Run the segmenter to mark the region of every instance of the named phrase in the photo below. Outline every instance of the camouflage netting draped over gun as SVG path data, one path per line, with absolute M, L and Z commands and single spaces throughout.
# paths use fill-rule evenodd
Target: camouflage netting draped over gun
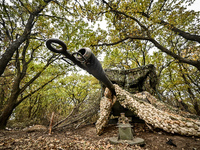
M 155 89 L 157 81 L 156 75 L 155 73 L 155 69 L 153 65 L 143 66 L 144 67 L 123 71 L 114 71 L 110 70 L 106 71 L 107 74 L 111 81 L 119 85 L 114 84 L 115 88 L 116 96 L 114 99 L 111 98 L 107 88 L 106 89 L 104 95 L 101 100 L 100 105 L 100 116 L 96 124 L 97 135 L 103 134 L 103 130 L 106 126 L 109 120 L 111 112 L 114 107 L 119 104 L 124 108 L 129 110 L 135 114 L 141 119 L 145 121 L 148 124 L 153 126 L 153 127 L 162 129 L 167 132 L 176 133 L 183 135 L 189 135 L 200 136 L 200 124 L 199 117 L 190 113 L 182 111 L 177 108 L 171 106 L 158 100 L 153 96 L 155 93 Z
M 126 70 L 113 70 L 109 69 L 105 70 L 105 72 L 108 77 L 112 82 L 117 84 L 122 88 L 133 94 L 136 93 L 144 91 L 147 91 L 153 95 L 155 94 L 156 84 L 157 86 L 158 81 L 154 65 L 150 64 L 151 65 L 142 66 L 137 68 Z

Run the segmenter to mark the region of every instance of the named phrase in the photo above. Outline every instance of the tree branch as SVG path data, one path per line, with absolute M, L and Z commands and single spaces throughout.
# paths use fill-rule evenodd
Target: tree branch
M 111 46 L 116 45 L 125 41 L 129 39 L 133 39 L 131 40 L 135 39 L 146 40 L 151 40 L 147 37 L 139 36 L 128 36 L 123 39 L 119 39 L 121 40 L 111 43 L 105 43 L 93 45 L 90 46 Z
M 15 107 L 19 105 L 21 102 L 35 93 L 43 88 L 48 84 L 58 77 L 60 75 L 57 75 L 50 80 L 34 91 L 30 93 L 16 102 L 15 105 Z
M 180 62 L 189 64 L 196 67 L 199 71 L 200 69 L 200 62 L 199 60 L 195 61 L 185 58 L 182 57 L 174 53 L 163 46 L 156 41 L 155 39 L 151 38 L 148 40 L 150 41 L 159 49 L 163 52 L 164 52 Z
M 12 29 L 11 34 L 13 31 L 13 26 L 11 21 L 10 16 L 5 5 L 5 0 L 3 0 L 3 5 L 4 11 L 5 11 L 7 16 L 10 23 L 11 29 Z M 7 36 L 8 34 L 9 40 L 13 40 L 12 33 L 11 35 L 5 26 L 4 27 L 6 30 L 6 31 Z M 6 24 L 5 23 L 2 17 L 2 16 L 0 17 L 2 18 L 4 25 Z
M 200 36 L 198 35 L 191 34 L 182 30 L 179 30 L 181 29 L 175 27 L 174 25 L 167 22 L 163 20 L 160 20 L 158 23 L 165 26 L 166 27 L 170 30 L 171 30 L 182 37 L 188 40 L 195 41 L 199 43 L 200 43 Z M 143 16 L 149 19 L 150 17 L 149 15 L 143 12 L 144 13 L 141 13 Z
M 164 52 L 180 62 L 189 64 L 196 67 L 199 71 L 200 69 L 200 62 L 199 60 L 195 61 L 185 58 L 182 57 L 174 53 L 166 48 L 160 44 L 154 39 L 150 37 L 134 36 L 129 36 L 125 37 L 125 38 L 113 43 L 105 43 L 93 45 L 90 46 L 111 46 L 116 45 L 125 41 L 125 40 L 132 39 L 132 40 L 134 39 L 143 40 L 147 40 L 151 42 L 159 49 L 163 52 Z
M 54 59 L 55 60 L 51 60 L 56 56 L 54 55 L 48 60 L 47 64 L 43 67 L 41 71 L 37 73 L 34 77 L 21 88 L 19 93 L 21 93 L 32 83 L 36 80 L 47 67 L 54 61 L 56 60 Z
M 0 16 L 2 21 L 0 24 L 2 25 L 5 30 L 5 36 L 6 34 L 8 38 L 11 42 L 11 38 L 12 39 L 8 29 L 7 29 L 4 19 L 3 20 L 2 16 Z
M 175 27 L 174 25 L 167 22 L 163 20 L 160 20 L 158 23 L 162 25 L 163 25 L 177 34 L 188 40 L 195 41 L 199 43 L 200 43 L 200 36 L 198 35 L 191 34 L 188 32 L 186 32 L 180 29 Z M 124 15 L 124 16 L 133 20 L 137 22 L 139 26 L 143 28 L 146 31 L 148 31 L 148 28 L 145 26 L 137 19 L 136 18 L 126 14 L 127 13 L 123 12 L 113 9 L 112 8 L 108 3 L 103 0 L 103 2 L 107 4 L 107 6 L 108 4 L 111 10 L 109 11 L 119 14 Z M 146 13 L 142 12 L 142 14 L 140 11 L 140 15 L 141 14 L 145 17 L 149 19 L 151 17 Z M 161 10 L 163 6 L 164 6 L 166 2 L 165 0 L 161 8 L 160 8 Z
M 29 10 L 24 4 L 21 0 L 19 0 L 20 3 L 22 7 L 23 7 L 27 10 L 30 15 L 31 13 Z
M 168 0 L 164 0 L 164 1 L 160 9 L 161 12 L 163 8 L 167 1 Z
M 35 22 L 34 21 L 37 16 L 46 6 L 51 0 L 46 0 L 44 4 L 40 5 L 35 11 L 31 13 L 25 27 L 23 34 L 9 45 L 9 46 L 6 50 L 6 51 L 2 56 L 1 58 L 0 56 L 0 76 L 2 75 L 8 63 L 11 59 L 14 53 L 20 46 L 28 37 L 30 34 L 32 29 Z
M 147 10 L 147 14 L 149 14 L 149 12 L 153 3 L 154 0 L 151 0 L 149 6 Z

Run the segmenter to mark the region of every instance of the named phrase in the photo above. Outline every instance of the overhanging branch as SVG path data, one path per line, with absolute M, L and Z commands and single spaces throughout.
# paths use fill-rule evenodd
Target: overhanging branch
M 188 40 L 195 41 L 199 43 L 200 43 L 200 37 L 199 35 L 195 35 L 188 32 L 186 32 L 174 26 L 174 25 L 167 22 L 163 20 L 160 20 L 156 23 L 158 23 L 165 26 L 166 27 L 170 30 L 174 32 L 184 38 Z M 139 14 L 141 14 L 148 19 L 151 17 L 147 14 L 143 12 Z
M 129 39 L 133 39 L 131 40 L 135 39 L 142 40 L 150 40 L 150 38 L 141 36 L 128 36 L 123 39 L 119 39 L 121 40 L 111 43 L 105 43 L 93 45 L 90 46 L 111 46 L 116 45 L 125 41 Z
M 116 45 L 125 41 L 129 39 L 142 40 L 146 40 L 151 42 L 159 49 L 163 52 L 164 52 L 180 62 L 183 63 L 189 64 L 195 67 L 199 70 L 200 70 L 200 61 L 198 60 L 196 61 L 185 58 L 182 57 L 174 53 L 163 46 L 159 43 L 153 38 L 151 37 L 135 36 L 129 36 L 125 37 L 125 38 L 115 42 L 111 43 L 105 43 L 93 45 L 90 46 L 111 46 Z

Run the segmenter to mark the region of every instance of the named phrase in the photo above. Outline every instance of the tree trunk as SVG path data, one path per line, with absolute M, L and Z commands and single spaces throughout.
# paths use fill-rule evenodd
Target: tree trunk
M 16 104 L 18 96 L 19 96 L 20 91 L 19 86 L 20 80 L 20 76 L 19 73 L 15 80 L 13 84 L 13 85 L 10 98 L 9 98 L 6 107 L 5 105 L 1 115 L 0 116 L 0 129 L 4 129 L 6 126 L 7 122 L 13 111 L 16 106 L 20 104 Z
M 0 129 L 5 129 L 7 122 L 9 119 L 9 118 L 11 115 L 14 109 L 17 105 L 15 105 L 15 100 L 16 102 L 17 98 L 16 96 L 11 96 L 9 100 L 7 106 L 6 104 L 6 108 L 5 106 L 0 117 Z
M 200 111 L 199 106 L 197 102 L 197 99 L 195 99 L 194 108 L 196 112 L 196 114 L 200 116 Z

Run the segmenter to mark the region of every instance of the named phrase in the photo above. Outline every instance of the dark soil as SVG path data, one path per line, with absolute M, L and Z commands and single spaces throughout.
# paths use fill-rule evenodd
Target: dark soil
M 135 133 L 135 137 L 143 138 L 145 141 L 145 145 L 139 146 L 133 146 L 126 144 L 118 144 L 116 145 L 110 144 L 109 139 L 111 137 L 116 137 L 118 133 L 118 129 L 117 129 L 116 125 L 110 125 L 106 128 L 104 133 L 100 136 L 96 135 L 95 125 L 86 125 L 79 128 L 75 130 L 73 129 L 67 129 L 54 131 L 50 136 L 47 131 L 42 130 L 34 131 L 8 131 L 4 130 L 0 131 L 0 150 L 7 149 L 29 149 L 33 150 L 44 149 L 48 150 L 52 149 L 59 150 L 66 150 L 70 149 L 74 150 L 83 149 L 91 150 L 95 149 L 126 150 L 138 149 L 159 150 L 166 150 L 171 149 L 176 150 L 200 150 L 200 137 L 189 137 L 177 135 L 170 134 L 160 130 L 154 131 L 150 130 L 143 124 L 136 124 L 134 128 Z

